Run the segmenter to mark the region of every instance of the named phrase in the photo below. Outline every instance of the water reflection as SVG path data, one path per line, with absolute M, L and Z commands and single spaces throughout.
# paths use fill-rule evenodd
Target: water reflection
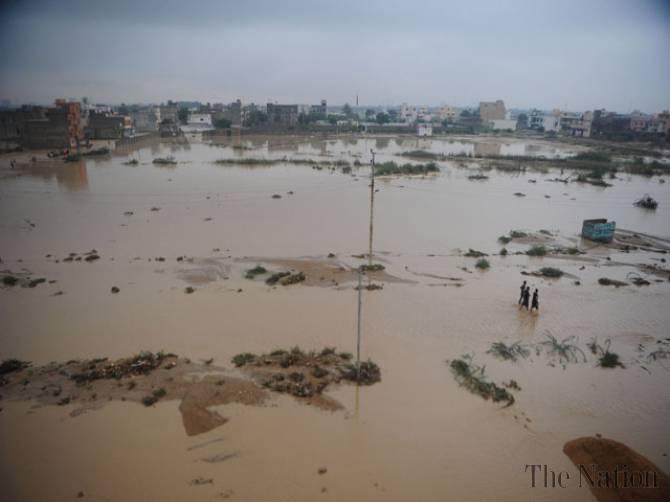
M 500 155 L 501 149 L 501 143 L 490 143 L 483 142 L 479 143 L 474 143 L 474 151 L 475 155 L 488 156 L 495 156 Z
M 69 191 L 77 191 L 88 190 L 89 186 L 88 175 L 85 160 L 74 163 L 69 163 L 60 165 L 51 163 L 47 164 L 39 163 L 28 165 L 21 174 L 47 181 L 55 180 L 58 186 L 64 188 Z

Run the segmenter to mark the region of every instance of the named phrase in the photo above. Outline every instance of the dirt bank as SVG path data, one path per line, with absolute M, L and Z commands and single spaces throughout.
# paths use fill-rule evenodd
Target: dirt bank
M 599 502 L 664 502 L 670 500 L 670 478 L 648 459 L 621 443 L 610 439 L 594 437 L 583 437 L 567 442 L 562 450 L 579 469 L 580 465 L 586 468 L 595 464 L 598 472 L 606 471 L 611 475 L 606 486 L 598 487 L 597 480 L 594 487 L 588 486 Z M 622 485 L 624 481 L 624 474 L 620 472 L 618 478 L 617 486 L 614 486 L 615 469 L 624 470 L 626 465 L 628 473 L 638 472 L 643 473 L 655 473 L 657 487 L 636 487 L 630 486 L 638 484 L 633 480 L 638 476 L 632 476 L 627 487 Z M 649 480 L 653 478 L 655 474 L 650 474 Z

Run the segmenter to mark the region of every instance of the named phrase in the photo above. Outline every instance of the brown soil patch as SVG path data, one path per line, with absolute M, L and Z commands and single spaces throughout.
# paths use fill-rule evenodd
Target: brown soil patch
M 309 286 L 319 286 L 323 287 L 334 286 L 347 283 L 352 283 L 358 280 L 358 269 L 333 258 L 320 259 L 316 258 L 302 259 L 253 258 L 243 258 L 240 262 L 252 264 L 265 264 L 271 266 L 278 267 L 282 270 L 304 273 L 305 278 L 302 284 Z M 365 276 L 370 280 L 378 282 L 403 282 L 407 283 L 411 282 L 389 274 L 385 270 L 365 272 Z M 259 275 L 256 280 L 265 280 L 269 275 Z M 271 273 L 280 270 L 272 270 Z
M 623 470 L 624 465 L 628 466 L 628 472 L 656 472 L 657 488 L 627 487 L 623 487 L 623 480 L 621 476 L 617 487 L 610 486 L 598 487 L 592 487 L 588 485 L 593 494 L 599 502 L 664 502 L 670 500 L 670 478 L 649 460 L 621 443 L 609 439 L 593 437 L 584 437 L 567 442 L 564 446 L 563 451 L 576 466 L 584 465 L 586 469 L 594 463 L 597 471 L 607 471 L 611 473 L 617 468 Z
M 261 405 L 269 397 L 268 393 L 252 381 L 231 375 L 224 369 L 201 363 L 194 363 L 187 359 L 170 354 L 141 353 L 137 356 L 111 361 L 106 359 L 84 360 L 74 360 L 64 363 L 52 363 L 36 368 L 30 367 L 4 374 L 0 382 L 0 398 L 10 400 L 35 401 L 37 407 L 48 405 L 73 405 L 70 415 L 74 417 L 92 410 L 100 409 L 109 401 L 132 401 L 150 406 L 161 400 L 181 400 L 180 408 L 185 430 L 189 436 L 206 432 L 225 423 L 227 419 L 215 411 L 209 411 L 209 407 L 235 402 L 248 405 Z
M 344 353 L 337 354 L 334 348 L 326 348 L 319 353 L 313 352 L 304 352 L 297 347 L 290 350 L 278 350 L 258 356 L 251 354 L 238 355 L 232 360 L 259 385 L 276 392 L 289 394 L 308 404 L 332 411 L 342 408 L 341 404 L 322 393 L 332 385 L 344 382 L 357 383 L 357 373 L 350 354 Z M 360 385 L 371 385 L 381 380 L 381 374 L 379 368 L 372 361 L 361 362 Z

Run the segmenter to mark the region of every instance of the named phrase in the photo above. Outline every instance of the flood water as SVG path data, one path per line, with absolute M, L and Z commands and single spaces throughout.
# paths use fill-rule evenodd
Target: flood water
M 267 501 L 360 500 L 398 501 L 415 500 L 594 500 L 587 488 L 549 489 L 531 488 L 525 464 L 547 464 L 557 470 L 574 469 L 561 450 L 567 440 L 598 433 L 629 445 L 668 472 L 669 365 L 664 361 L 638 365 L 638 344 L 652 344 L 670 333 L 670 282 L 643 287 L 605 288 L 596 283 L 601 276 L 624 280 L 632 268 L 608 263 L 660 263 L 661 254 L 620 253 L 579 240 L 582 219 L 603 217 L 616 221 L 619 228 L 670 238 L 670 184 L 654 179 L 619 174 L 611 188 L 549 182 L 561 171 L 514 173 L 488 171 L 489 180 L 472 182 L 458 162 L 444 161 L 437 176 L 376 179 L 374 246 L 377 260 L 403 282 L 387 282 L 382 291 L 364 292 L 362 356 L 372 358 L 382 368 L 382 383 L 358 389 L 345 385 L 331 393 L 346 409 L 328 413 L 280 395 L 267 407 L 225 406 L 228 424 L 195 438 L 185 436 L 175 401 L 147 409 L 132 403 L 117 403 L 71 419 L 67 407 L 31 409 L 30 403 L 0 403 L 0 481 L 10 500 L 70 500 L 81 490 L 98 500 L 213 500 L 227 494 L 231 500 Z M 279 347 L 355 349 L 356 293 L 351 285 L 274 288 L 242 278 L 249 258 L 324 258 L 332 252 L 341 263 L 354 266 L 361 262 L 350 255 L 367 252 L 370 148 L 380 161 L 406 162 L 403 151 L 561 157 L 576 153 L 576 146 L 530 141 L 396 138 L 388 137 L 324 139 L 287 136 L 178 144 L 156 142 L 76 164 L 24 165 L 11 172 L 3 156 L 0 183 L 0 253 L 2 269 L 57 281 L 34 288 L 0 289 L 0 359 L 15 357 L 39 363 L 77 358 L 126 356 L 143 349 L 171 351 L 197 360 L 211 357 L 224 366 L 238 352 L 266 352 Z M 559 338 L 577 336 L 584 351 L 589 338 L 609 339 L 627 367 L 607 371 L 590 362 L 550 366 L 542 355 L 515 363 L 501 362 L 485 352 L 494 341 L 537 343 L 549 332 Z M 491 269 L 480 273 L 460 250 L 499 251 L 498 237 L 512 230 L 550 230 L 564 243 L 589 248 L 590 259 L 490 255 Z M 457 386 L 446 361 L 471 353 L 493 381 L 515 379 L 520 386 L 514 406 L 503 409 Z M 522 272 L 544 266 L 556 266 L 580 279 L 529 279 L 541 292 L 540 315 L 518 311 L 516 303 Z M 291 159 L 360 161 L 351 174 L 289 163 Z M 287 162 L 250 167 L 214 164 L 218 158 L 285 158 Z M 97 262 L 63 262 L 61 258 L 95 249 L 102 256 Z M 631 204 L 647 192 L 660 202 L 657 211 L 645 211 Z M 237 453 L 236 457 L 219 465 L 200 462 L 207 453 Z M 215 479 L 212 486 L 190 487 L 188 481 L 199 476 Z M 154 158 L 172 155 L 178 164 L 162 167 L 151 164 Z M 193 295 L 182 293 L 196 272 L 202 275 Z M 460 277 L 463 287 L 452 287 L 439 277 Z M 180 256 L 194 257 L 193 265 L 175 261 Z M 526 250 L 526 245 L 510 243 L 508 251 Z M 215 438 L 223 440 L 190 450 Z M 140 164 L 123 165 L 131 157 Z

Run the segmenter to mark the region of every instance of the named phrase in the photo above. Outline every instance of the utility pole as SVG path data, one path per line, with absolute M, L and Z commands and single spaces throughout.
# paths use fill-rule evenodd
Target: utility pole
M 372 267 L 373 240 L 373 217 L 374 211 L 375 175 L 375 153 L 373 149 L 370 150 L 372 157 L 371 165 L 370 202 L 370 212 L 369 235 L 369 266 Z
M 357 325 L 357 345 L 356 358 L 357 380 L 358 384 L 360 381 L 360 356 L 361 334 L 361 322 L 362 300 L 362 274 L 359 268 L 358 273 L 358 302 Z

